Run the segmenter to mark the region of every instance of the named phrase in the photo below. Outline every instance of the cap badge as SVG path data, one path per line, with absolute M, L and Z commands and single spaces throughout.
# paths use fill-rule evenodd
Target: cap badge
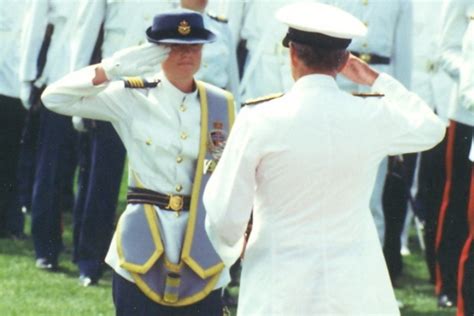
M 178 30 L 179 33 L 184 36 L 188 35 L 191 31 L 191 27 L 187 21 L 185 20 L 184 20 L 179 23 Z

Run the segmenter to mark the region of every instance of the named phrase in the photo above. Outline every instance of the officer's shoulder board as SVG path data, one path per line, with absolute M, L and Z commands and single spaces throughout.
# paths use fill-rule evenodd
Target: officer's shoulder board
M 220 16 L 211 12 L 208 12 L 207 15 L 212 19 L 222 23 L 228 23 L 228 19 L 223 16 Z
M 385 96 L 384 94 L 380 93 L 363 93 L 353 92 L 352 95 L 357 97 L 368 98 L 381 98 Z
M 125 88 L 139 89 L 148 88 L 154 88 L 159 84 L 160 80 L 158 79 L 157 79 L 153 81 L 149 81 L 143 78 L 139 77 L 124 77 L 123 80 Z
M 274 93 L 276 94 L 272 94 L 257 98 L 247 100 L 247 101 L 242 104 L 242 106 L 252 106 L 269 101 L 275 99 L 282 97 L 285 94 L 283 93 Z

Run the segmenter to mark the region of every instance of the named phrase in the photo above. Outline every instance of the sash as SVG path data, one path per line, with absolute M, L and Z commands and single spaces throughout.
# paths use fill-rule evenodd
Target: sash
M 121 267 L 129 271 L 135 282 L 142 292 L 154 301 L 162 305 L 171 306 L 183 306 L 191 304 L 203 299 L 214 289 L 224 265 L 212 246 L 204 229 L 205 211 L 201 198 L 205 187 L 219 159 L 235 117 L 233 97 L 230 93 L 198 80 L 197 85 L 201 107 L 200 145 L 192 190 L 188 221 L 181 253 L 181 261 L 177 264 L 170 263 L 164 254 L 164 247 L 160 236 L 159 219 L 153 206 L 148 204 L 139 205 L 123 214 L 118 223 L 116 235 L 118 255 Z M 143 188 L 138 178 L 133 175 L 129 178 L 132 185 Z

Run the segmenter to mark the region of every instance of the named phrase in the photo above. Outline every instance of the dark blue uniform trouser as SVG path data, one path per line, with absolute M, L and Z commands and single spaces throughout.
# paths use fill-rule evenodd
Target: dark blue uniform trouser
M 18 201 L 17 190 L 17 164 L 19 155 L 21 134 L 25 118 L 26 112 L 18 98 L 12 98 L 4 95 L 0 95 L 0 196 L 0 236 L 4 236 L 8 234 L 17 234 L 23 232 L 23 218 Z
M 383 205 L 385 220 L 385 235 L 383 251 L 392 283 L 394 283 L 401 273 L 403 268 L 403 261 L 400 253 L 401 247 L 401 241 L 400 239 L 404 224 L 409 200 L 409 191 L 412 185 L 417 156 L 416 154 L 405 154 L 403 157 L 403 163 L 395 164 L 389 163 L 389 171 L 386 178 L 383 195 Z M 395 161 L 391 157 L 391 162 Z
M 430 277 L 431 283 L 435 284 L 435 268 L 436 264 L 435 245 L 436 234 L 440 205 L 443 193 L 443 188 L 445 181 L 445 159 L 444 155 L 446 150 L 446 136 L 443 141 L 433 148 L 427 151 L 421 153 L 420 163 L 420 167 L 418 175 L 418 192 L 416 198 L 416 203 L 424 217 L 425 222 L 424 229 L 424 239 L 426 247 L 425 253 L 425 257 Z
M 63 154 L 69 146 L 76 146 L 77 136 L 72 126 L 71 118 L 54 113 L 41 106 L 40 113 L 40 120 L 36 154 L 36 164 L 31 204 L 32 220 L 32 233 L 36 255 L 37 258 L 44 258 L 56 263 L 62 247 L 62 237 L 60 197 L 61 188 L 73 180 L 64 178 L 63 170 L 65 170 L 64 164 L 67 163 L 67 158 Z
M 158 304 L 150 299 L 144 294 L 140 290 L 135 284 L 125 279 L 116 273 L 114 273 L 113 280 L 113 299 L 117 316 L 223 316 L 223 306 L 221 298 L 221 289 L 214 290 L 204 299 L 194 304 L 181 307 L 170 307 Z
M 80 146 L 81 150 L 80 157 L 79 191 L 74 210 L 74 250 L 73 261 L 79 265 L 80 273 L 95 279 L 100 277 L 104 259 L 113 233 L 115 214 L 125 158 L 125 149 L 115 130 L 109 122 L 93 121 L 94 127 L 90 127 L 88 132 L 81 134 Z

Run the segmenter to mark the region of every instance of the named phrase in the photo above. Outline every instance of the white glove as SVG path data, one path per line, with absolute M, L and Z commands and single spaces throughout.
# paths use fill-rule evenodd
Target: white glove
M 20 99 L 24 108 L 27 110 L 29 110 L 30 109 L 32 105 L 30 101 L 31 101 L 32 86 L 32 82 L 30 81 L 24 81 L 21 83 L 20 90 Z
M 470 92 L 472 93 L 465 93 L 465 95 L 461 96 L 460 101 L 461 105 L 467 109 L 469 111 L 474 112 L 474 91 Z
M 73 116 L 72 119 L 72 123 L 75 130 L 79 132 L 85 132 L 87 131 L 87 127 L 86 129 L 83 118 L 77 116 Z
M 108 79 L 111 80 L 126 76 L 134 76 L 141 75 L 155 71 L 160 67 L 161 62 L 167 58 L 170 52 L 170 48 L 162 45 L 158 45 L 150 43 L 146 43 L 142 45 L 130 47 L 119 51 L 115 53 L 110 57 L 103 60 L 101 64 Z

